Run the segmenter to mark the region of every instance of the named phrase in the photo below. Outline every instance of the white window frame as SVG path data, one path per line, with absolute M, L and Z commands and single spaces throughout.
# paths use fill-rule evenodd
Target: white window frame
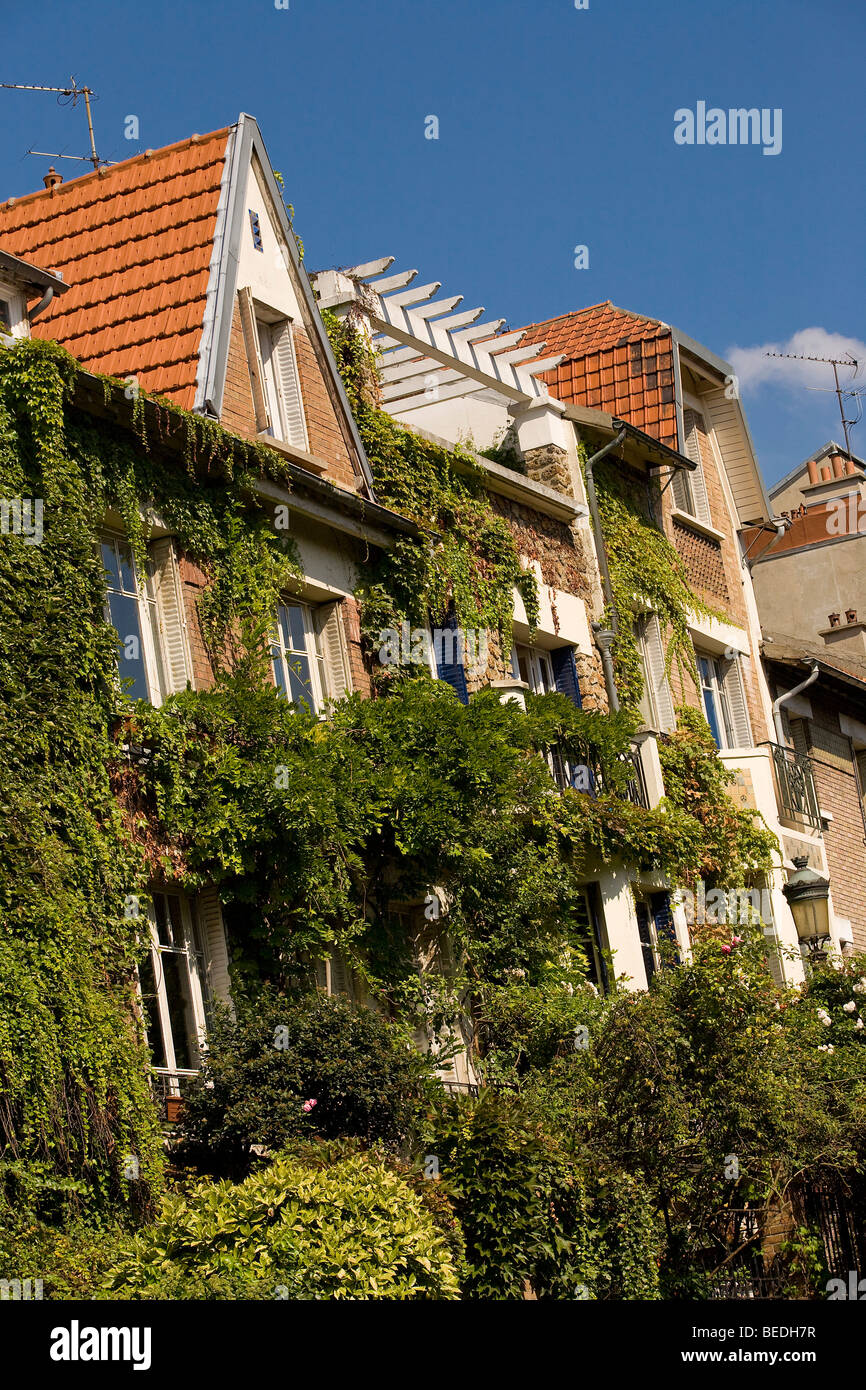
M 193 915 L 194 907 L 184 894 L 165 888 L 154 889 L 147 908 L 150 960 L 154 983 L 157 1014 L 156 1019 L 161 1035 L 165 1065 L 153 1067 L 154 1073 L 171 1077 L 196 1075 L 200 1069 L 201 1055 L 206 1033 L 208 997 L 206 983 L 206 947 L 203 931 Z M 177 1064 L 177 1047 L 172 1024 L 163 958 L 168 955 L 178 956 L 181 969 L 185 970 L 188 990 L 191 1028 L 187 1030 L 186 1043 L 195 1066 L 180 1068 Z M 167 941 L 160 941 L 156 904 L 157 896 L 164 901 Z M 172 921 L 169 898 L 177 904 L 179 922 Z M 145 1025 L 149 1022 L 143 1003 L 143 992 L 139 977 L 139 993 Z
M 110 611 L 109 593 L 116 593 L 124 597 L 136 598 L 141 650 L 149 702 L 155 706 L 161 705 L 168 690 L 168 678 L 161 636 L 163 618 L 154 588 L 152 566 L 148 565 L 148 574 L 142 584 L 130 542 L 123 533 L 108 526 L 99 532 L 100 557 L 102 544 L 113 544 L 120 574 L 120 566 L 117 545 L 125 546 L 129 554 L 129 566 L 134 577 L 135 592 L 109 583 L 110 576 L 106 570 L 106 599 L 104 613 L 106 621 L 113 627 Z M 118 657 L 118 681 L 122 678 Z M 122 643 L 124 634 L 118 633 L 118 640 Z
M 533 694 L 542 694 L 556 692 L 556 687 L 551 656 L 549 650 L 515 642 L 512 647 L 511 664 L 515 679 L 525 680 Z M 522 674 L 520 663 L 522 657 L 527 675 Z
M 271 655 L 275 685 L 290 700 L 289 664 L 294 656 L 305 656 L 309 667 L 311 691 L 313 698 L 312 713 L 318 715 L 323 713 L 327 696 L 324 658 L 310 605 L 298 599 L 285 597 L 279 600 L 277 617 L 272 630 Z M 300 609 L 304 628 L 304 648 L 286 646 L 284 627 L 280 619 L 280 610 L 294 608 Z M 276 671 L 279 662 L 281 677 Z
M 720 668 L 720 661 L 718 656 L 696 646 L 695 653 L 700 680 L 700 690 L 703 714 L 709 726 L 710 722 L 706 710 L 706 698 L 707 692 L 713 698 L 720 740 L 720 750 L 724 751 L 736 747 L 734 724 L 725 683 L 725 677 Z M 706 663 L 708 668 L 706 682 L 702 663 Z
M 4 301 L 9 307 L 10 325 L 5 325 L 0 319 L 0 337 L 20 338 L 29 336 L 29 327 L 26 310 L 26 300 L 20 291 L 9 281 L 0 279 L 0 300 Z
M 292 319 L 275 315 L 254 305 L 255 345 L 261 365 L 262 386 L 270 425 L 265 432 L 285 443 L 307 450 L 309 445 L 306 415 L 303 403 Z M 286 339 L 286 346 L 292 362 L 293 386 L 297 394 L 300 438 L 292 440 L 282 375 L 278 359 L 278 341 L 284 335 Z

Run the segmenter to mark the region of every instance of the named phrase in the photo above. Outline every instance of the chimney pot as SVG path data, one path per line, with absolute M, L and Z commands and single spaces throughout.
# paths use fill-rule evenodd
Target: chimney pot
M 845 613 L 847 624 L 853 624 L 857 622 L 857 610 L 851 609 L 849 608 Z
M 63 182 L 63 176 L 55 171 L 54 166 L 50 166 L 48 173 L 44 177 L 43 181 L 46 189 L 51 189 Z
M 840 613 L 837 612 L 829 614 L 830 627 L 838 627 L 841 621 L 841 617 Z
M 818 463 L 814 460 L 809 460 L 807 464 L 810 484 L 817 484 L 819 480 Z
M 839 454 L 834 454 L 831 459 L 834 476 L 837 478 L 841 478 L 845 476 L 845 463 L 843 457 Z
M 822 481 L 832 481 L 832 472 L 830 466 L 827 465 L 822 467 L 821 472 L 821 477 Z

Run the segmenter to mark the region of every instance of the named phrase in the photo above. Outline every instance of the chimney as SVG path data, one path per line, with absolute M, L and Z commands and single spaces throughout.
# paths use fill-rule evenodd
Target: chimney
M 57 173 L 54 166 L 50 166 L 48 173 L 44 177 L 43 181 L 46 189 L 52 189 L 56 186 L 62 184 L 63 180 L 62 175 Z
M 852 624 L 857 622 L 857 611 L 854 609 L 848 609 L 845 614 L 847 623 Z
M 852 460 L 849 457 L 846 461 L 846 471 L 847 475 L 853 475 L 857 474 L 858 470 L 856 466 Z
M 815 485 L 819 483 L 818 465 L 816 461 L 810 459 L 807 464 L 810 484 Z
M 821 471 L 821 480 L 827 482 L 832 481 L 832 474 L 830 466 L 822 466 Z
M 841 455 L 837 453 L 831 457 L 831 462 L 835 478 L 841 478 L 845 476 L 845 461 Z
M 831 627 L 839 627 L 841 620 L 841 614 L 837 612 L 829 614 L 829 620 Z

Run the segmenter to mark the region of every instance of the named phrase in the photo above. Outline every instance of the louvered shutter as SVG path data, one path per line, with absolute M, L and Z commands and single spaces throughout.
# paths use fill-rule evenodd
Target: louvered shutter
M 809 756 L 809 746 L 806 731 L 805 720 L 798 718 L 793 719 L 789 718 L 789 726 L 792 743 L 798 757 L 805 759 Z
M 579 708 L 583 707 L 573 647 L 560 647 L 550 652 L 556 690 L 567 697 Z
M 683 413 L 685 439 L 683 453 L 698 465 L 688 480 L 692 498 L 692 506 L 688 508 L 697 519 L 710 525 L 711 519 L 704 475 L 704 463 L 701 445 L 704 439 L 708 442 L 703 417 L 693 410 L 686 408 Z
M 162 662 L 167 685 L 166 695 L 182 692 L 192 678 L 192 667 L 180 576 L 173 541 L 168 537 L 151 543 L 149 553 L 154 566 L 153 578 L 159 621 L 162 650 Z
M 324 665 L 327 689 L 326 693 L 329 700 L 339 700 L 352 691 L 341 611 L 341 602 L 335 602 L 320 606 L 314 612 L 314 622 Z
M 199 893 L 196 900 L 196 907 L 206 958 L 206 980 L 211 997 L 231 1005 L 229 962 L 228 950 L 219 896 L 215 886 L 208 886 Z
M 443 640 L 436 653 L 438 678 L 450 684 L 463 704 L 468 704 L 468 689 L 465 671 L 461 658 L 458 639 L 447 638 L 443 636 Z M 446 619 L 444 625 L 446 632 L 456 632 L 458 627 L 457 616 L 452 611 Z
M 238 290 L 238 297 L 246 354 L 249 368 L 257 430 L 262 431 L 268 430 L 269 420 L 263 368 L 253 301 L 251 291 L 247 286 Z
M 646 616 L 642 625 L 642 641 L 646 674 L 650 687 L 651 700 L 660 731 L 669 732 L 675 727 L 676 720 L 672 697 L 665 667 L 665 653 L 658 616 L 653 613 Z
M 274 330 L 275 336 L 274 358 L 277 371 L 277 380 L 283 408 L 287 441 L 307 451 L 308 445 L 302 399 L 291 325 L 286 322 Z
M 740 658 L 736 657 L 722 665 L 725 697 L 727 701 L 735 747 L 752 747 L 752 737 L 745 697 Z

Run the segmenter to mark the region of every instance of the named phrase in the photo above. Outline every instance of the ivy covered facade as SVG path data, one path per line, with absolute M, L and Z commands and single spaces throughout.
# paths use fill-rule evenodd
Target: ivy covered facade
M 27 334 L 25 325 L 0 351 L 2 497 L 40 500 L 41 536 L 13 527 L 2 536 L 4 815 L 0 1036 L 3 1155 L 50 1183 L 69 1182 L 145 1208 L 162 1181 L 162 1120 L 173 1120 L 200 1069 L 211 1022 L 276 988 L 326 992 L 405 1023 L 451 1089 L 470 1091 L 487 1081 L 497 990 L 516 990 L 528 1005 L 549 992 L 641 990 L 703 937 L 730 937 L 729 919 L 687 912 L 703 892 L 768 891 L 778 911 L 786 859 L 777 802 L 731 799 L 736 760 L 717 756 L 703 670 L 690 639 L 696 623 L 716 650 L 735 627 L 665 533 L 663 485 L 695 471 L 694 460 L 605 412 L 563 406 L 541 390 L 531 364 L 469 363 L 440 345 L 429 373 L 407 330 L 392 340 L 434 394 L 414 413 L 376 352 L 388 266 L 365 276 L 307 277 L 256 124 L 245 116 L 236 126 L 0 208 L 0 238 L 17 254 L 50 255 L 69 288 Z M 176 297 L 158 335 L 142 295 L 134 241 L 109 297 L 113 339 L 97 322 L 101 272 L 76 251 L 75 219 L 84 208 L 122 227 L 133 190 L 149 199 L 150 235 L 168 251 L 181 208 L 199 231 L 195 264 L 174 268 Z M 770 944 L 779 980 L 803 979 L 792 922 L 776 920 Z M 588 462 L 599 497 L 601 534 L 588 507 Z

